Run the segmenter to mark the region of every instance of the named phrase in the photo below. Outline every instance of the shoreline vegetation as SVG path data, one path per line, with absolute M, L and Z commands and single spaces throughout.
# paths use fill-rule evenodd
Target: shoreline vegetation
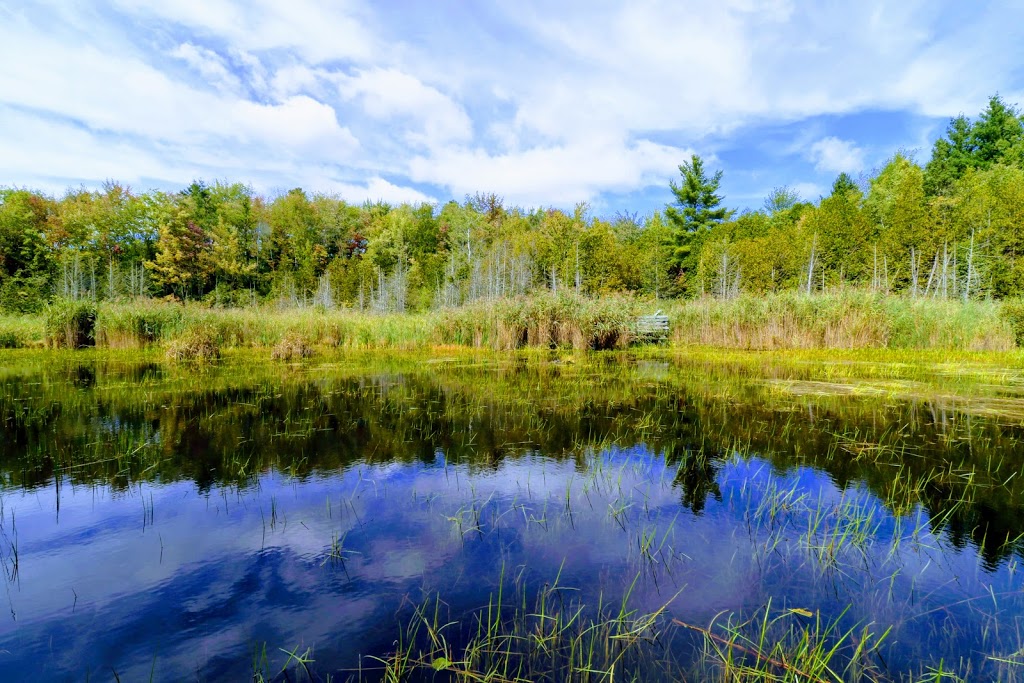
M 586 202 L 569 208 L 512 206 L 492 191 L 441 204 L 347 203 L 342 197 L 294 190 L 266 197 L 243 183 L 194 181 L 181 191 L 138 191 L 109 180 L 99 191 L 75 187 L 59 197 L 24 188 L 0 187 L 0 346 L 114 347 L 169 346 L 174 357 L 215 357 L 221 348 L 282 345 L 278 358 L 305 357 L 317 347 L 376 348 L 458 345 L 502 349 L 549 345 L 598 349 L 624 347 L 636 340 L 635 317 L 663 309 L 671 321 L 670 343 L 735 348 L 927 348 L 987 350 L 1012 348 L 1024 334 L 1024 122 L 1018 109 L 995 95 L 975 120 L 955 117 L 924 163 L 899 150 L 879 169 L 857 179 L 840 173 L 827 195 L 806 199 L 787 186 L 774 188 L 759 209 L 736 212 L 719 192 L 723 171 L 709 169 L 696 153 L 679 165 L 680 178 L 670 181 L 663 210 L 596 216 Z
M 637 333 L 637 317 L 661 311 L 669 318 L 668 346 L 752 350 L 816 349 L 924 349 L 967 351 L 1009 351 L 1024 342 L 1024 302 L 926 299 L 849 290 L 823 294 L 784 293 L 726 299 L 651 300 L 628 296 L 589 297 L 550 293 L 476 302 L 463 306 L 418 313 L 372 313 L 318 306 L 287 308 L 268 306 L 231 308 L 147 299 L 113 302 L 55 300 L 38 314 L 0 315 L 0 348 L 52 348 L 165 349 L 169 359 L 214 359 L 225 349 L 268 348 L 275 359 L 297 360 L 334 349 L 377 349 L 418 350 L 449 347 L 501 350 L 540 348 L 583 350 L 621 349 L 650 341 Z

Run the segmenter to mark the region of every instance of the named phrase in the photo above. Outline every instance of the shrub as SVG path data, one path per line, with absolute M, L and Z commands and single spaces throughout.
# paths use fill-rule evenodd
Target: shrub
M 96 335 L 97 345 L 116 348 L 137 348 L 156 343 L 171 336 L 182 327 L 182 309 L 179 305 L 137 302 L 132 304 L 105 305 L 100 307 L 97 323 Z
M 1000 311 L 1000 318 L 1006 322 L 1012 331 L 1016 343 L 1018 347 L 1024 347 L 1024 299 L 1008 299 L 1003 302 Z
M 295 360 L 299 360 L 311 357 L 314 353 L 313 349 L 299 333 L 293 332 L 289 332 L 273 349 L 271 355 L 274 360 L 283 360 L 288 361 Z
M 172 361 L 195 361 L 206 362 L 215 360 L 220 358 L 220 346 L 215 331 L 207 326 L 200 326 L 189 329 L 179 338 L 172 341 L 168 346 L 166 357 Z
M 44 276 L 25 276 L 20 274 L 5 278 L 0 285 L 0 311 L 15 313 L 38 313 L 46 308 L 46 299 L 50 290 L 50 281 Z
M 0 349 L 11 349 L 20 348 L 24 345 L 18 335 L 12 331 L 4 330 L 0 330 Z
M 95 345 L 96 305 L 92 302 L 57 299 L 47 306 L 45 320 L 45 332 L 47 345 L 53 348 L 69 348 L 74 349 Z

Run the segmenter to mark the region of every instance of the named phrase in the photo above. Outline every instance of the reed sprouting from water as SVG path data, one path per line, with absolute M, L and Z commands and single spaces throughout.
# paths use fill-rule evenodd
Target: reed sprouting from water
M 670 661 L 661 661 L 652 645 L 664 639 L 669 602 L 647 614 L 630 606 L 628 593 L 619 600 L 588 607 L 572 596 L 576 589 L 560 584 L 560 574 L 530 595 L 531 591 L 518 576 L 505 592 L 504 588 L 492 593 L 487 605 L 463 615 L 454 615 L 438 595 L 416 608 L 396 642 L 396 651 L 379 659 L 383 666 L 383 681 L 412 680 L 440 674 L 446 680 L 462 682 L 487 681 L 509 683 L 524 681 L 572 681 L 642 680 L 640 674 L 653 675 L 658 668 L 667 673 L 671 670 Z

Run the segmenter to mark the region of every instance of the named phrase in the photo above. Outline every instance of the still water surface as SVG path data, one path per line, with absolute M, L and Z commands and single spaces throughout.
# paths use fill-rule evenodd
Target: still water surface
M 838 649 L 833 664 L 839 679 L 910 680 L 943 666 L 970 680 L 1017 680 L 1024 633 L 1020 535 L 1024 532 L 1024 453 L 1017 371 L 959 373 L 948 368 L 734 363 L 677 356 L 598 355 L 567 364 L 554 357 L 355 360 L 284 366 L 241 355 L 212 368 L 169 366 L 108 356 L 9 354 L 0 366 L 0 561 L 4 574 L 0 605 L 0 671 L 4 680 L 124 680 L 381 679 L 380 663 L 411 638 L 427 663 L 436 656 L 424 630 L 408 635 L 418 610 L 441 615 L 453 662 L 499 594 L 504 619 L 537 612 L 539 602 L 598 623 L 626 614 L 635 624 L 652 615 L 635 647 L 619 654 L 615 681 L 714 677 L 724 666 L 696 626 L 727 639 L 730 624 L 752 638 L 766 616 L 776 642 L 810 630 Z M 861 641 L 878 647 L 847 669 Z M 568 670 L 551 663 L 550 680 L 564 679 Z

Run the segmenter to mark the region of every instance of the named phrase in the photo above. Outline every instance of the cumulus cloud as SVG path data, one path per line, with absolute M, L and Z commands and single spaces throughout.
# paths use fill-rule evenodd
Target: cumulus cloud
M 396 185 L 380 177 L 371 177 L 364 183 L 348 183 L 340 182 L 332 183 L 327 187 L 350 203 L 355 203 L 383 201 L 392 204 L 408 203 L 412 204 L 427 203 L 435 204 L 438 200 L 413 188 Z
M 361 10 L 355 3 L 336 0 L 321 2 L 314 0 L 295 0 L 285 3 L 272 0 L 178 0 L 169 3 L 165 0 L 116 0 L 117 5 L 132 14 L 159 18 L 190 28 L 199 35 L 219 37 L 246 51 L 288 49 L 315 63 L 341 59 L 366 59 L 375 53 L 377 47 L 371 34 L 357 17 Z
M 232 73 L 223 59 L 214 51 L 187 42 L 179 45 L 170 51 L 170 55 L 181 60 L 191 67 L 205 80 L 215 87 L 226 90 L 238 90 L 241 84 L 239 78 Z
M 825 188 L 815 183 L 807 182 L 802 182 L 793 185 L 791 188 L 799 197 L 801 201 L 808 201 L 815 202 L 820 197 L 827 193 Z
M 430 157 L 418 156 L 410 162 L 410 175 L 413 180 L 449 187 L 456 196 L 483 189 L 498 191 L 512 202 L 530 205 L 556 204 L 562 205 L 591 200 L 602 191 L 624 191 L 660 182 L 674 171 L 680 160 L 687 158 L 691 151 L 642 140 L 631 143 L 610 139 L 555 146 L 536 147 L 520 151 L 492 154 L 481 148 L 440 150 Z
M 818 140 L 809 146 L 808 157 L 815 164 L 815 168 L 820 171 L 837 173 L 844 172 L 852 173 L 863 169 L 865 164 L 864 157 L 864 151 L 851 141 L 843 140 L 833 136 Z
M 28 31 L 0 42 L 0 59 L 20 67 L 0 71 L 0 97 L 5 103 L 71 119 L 92 130 L 142 137 L 152 140 L 208 146 L 240 144 L 265 144 L 279 153 L 287 153 L 298 144 L 303 152 L 319 149 L 335 153 L 344 152 L 357 144 L 353 136 L 337 122 L 332 106 L 298 95 L 279 102 L 259 102 L 228 94 L 216 93 L 177 80 L 146 62 L 123 55 L 111 54 L 90 46 L 76 48 Z M 28 51 L 36 55 L 35 59 L 19 61 L 18 56 Z
M 395 69 L 374 68 L 357 71 L 354 75 L 338 74 L 334 76 L 342 99 L 359 98 L 366 112 L 371 116 L 384 120 L 402 119 L 410 123 L 407 138 L 420 144 L 435 145 L 468 140 L 472 134 L 472 123 L 462 108 L 446 95 L 408 74 Z
M 747 177 L 746 196 L 767 185 L 825 182 L 818 174 L 862 170 L 872 140 L 821 123 L 869 111 L 902 112 L 905 116 L 944 117 L 978 110 L 991 92 L 1023 92 L 1016 47 L 1024 38 L 1024 6 L 1008 2 L 969 7 L 954 0 L 812 4 L 781 0 L 594 2 L 500 2 L 476 9 L 340 0 L 178 0 L 116 0 L 101 7 L 39 0 L 0 8 L 0 101 L 0 149 L 5 151 L 2 182 L 47 182 L 55 178 L 94 182 L 107 177 L 167 178 L 184 183 L 196 175 L 340 191 L 373 199 L 421 201 L 491 189 L 521 203 L 562 205 L 666 184 L 693 149 L 708 157 L 735 134 L 808 122 L 804 140 L 792 135 L 784 161 L 767 172 L 726 166 L 726 179 Z M 27 138 L 24 130 L 76 146 L 65 153 L 33 154 L 49 142 Z M 721 156 L 736 165 L 742 150 Z

